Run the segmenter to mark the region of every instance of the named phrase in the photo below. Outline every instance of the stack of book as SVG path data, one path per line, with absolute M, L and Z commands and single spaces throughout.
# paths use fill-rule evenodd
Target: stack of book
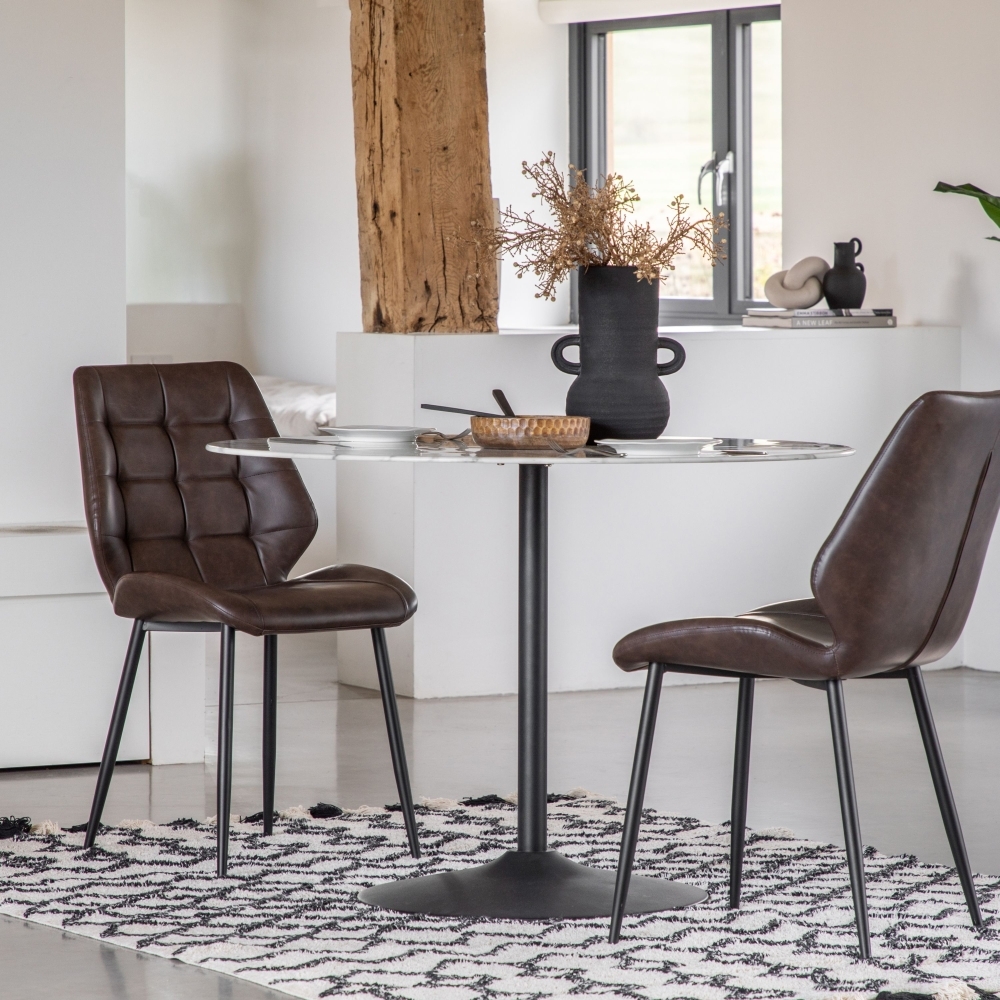
M 896 320 L 892 309 L 801 309 L 797 310 L 773 308 L 749 308 L 742 321 L 744 326 L 810 329 L 821 328 L 896 327 Z

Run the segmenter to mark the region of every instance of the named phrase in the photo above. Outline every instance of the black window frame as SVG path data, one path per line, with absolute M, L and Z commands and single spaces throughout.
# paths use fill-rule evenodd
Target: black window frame
M 709 24 L 712 29 L 712 103 L 714 152 L 719 160 L 732 151 L 734 171 L 723 178 L 723 203 L 717 203 L 714 177 L 708 177 L 714 213 L 724 212 L 728 228 L 719 235 L 726 240 L 727 258 L 713 269 L 713 295 L 711 299 L 660 298 L 660 325 L 739 323 L 749 307 L 768 303 L 752 299 L 752 169 L 750 25 L 762 21 L 780 20 L 780 4 L 680 14 L 569 24 L 570 160 L 591 180 L 596 172 L 598 179 L 606 172 L 606 38 L 607 32 L 684 25 Z M 577 322 L 577 293 L 574 279 L 572 298 L 572 321 Z M 689 200 L 696 203 L 696 192 L 686 192 Z

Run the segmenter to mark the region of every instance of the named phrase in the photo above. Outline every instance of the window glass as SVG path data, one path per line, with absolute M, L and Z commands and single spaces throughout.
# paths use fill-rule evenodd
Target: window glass
M 658 228 L 669 216 L 671 199 L 682 194 L 694 213 L 699 213 L 697 185 L 700 167 L 712 158 L 712 29 L 709 23 L 607 32 L 606 50 L 607 112 L 607 172 L 614 172 L 633 182 L 642 200 L 636 205 L 636 216 Z M 710 299 L 713 294 L 712 267 L 696 253 L 676 257 L 674 270 L 661 280 L 661 296 Z M 703 183 L 703 203 L 711 212 L 713 178 L 708 174 Z M 780 149 L 779 145 L 778 188 L 780 199 Z M 780 250 L 780 213 L 778 217 L 778 241 Z M 764 83 L 761 94 L 771 94 Z M 780 140 L 780 109 L 777 128 Z M 774 101 L 767 95 L 761 103 Z
M 747 27 L 751 32 L 751 66 L 752 248 L 753 300 L 764 300 L 764 283 L 771 274 L 781 269 L 782 253 L 781 40 L 781 22 L 777 20 L 755 22 Z
M 673 197 L 683 196 L 693 217 L 707 210 L 723 216 L 725 255 L 714 269 L 695 252 L 675 258 L 676 269 L 661 278 L 660 318 L 662 323 L 733 321 L 764 299 L 764 283 L 782 264 L 781 27 L 778 5 L 595 22 L 570 27 L 572 161 L 586 170 L 589 181 L 599 182 L 603 173 L 613 171 L 634 183 L 641 200 L 636 207 L 637 217 L 664 233 Z M 703 178 L 699 205 L 699 177 Z

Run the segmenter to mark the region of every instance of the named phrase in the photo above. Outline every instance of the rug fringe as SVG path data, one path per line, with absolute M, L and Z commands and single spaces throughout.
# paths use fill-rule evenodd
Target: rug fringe
M 37 823 L 32 824 L 29 831 L 33 834 L 45 836 L 52 835 L 59 835 L 63 832 L 58 822 L 46 819 Z
M 9 816 L 7 817 L 0 817 L 0 839 L 10 839 L 27 834 L 31 829 L 31 820 L 27 817 L 21 817 Z

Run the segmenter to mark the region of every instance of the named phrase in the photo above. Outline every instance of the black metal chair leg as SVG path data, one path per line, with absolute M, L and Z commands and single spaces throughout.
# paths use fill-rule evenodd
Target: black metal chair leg
M 739 681 L 739 693 L 731 809 L 730 891 L 729 906 L 734 909 L 740 907 L 741 886 L 744 855 L 753 708 L 755 677 L 741 677 Z
M 276 755 L 277 695 L 277 635 L 264 635 L 263 693 L 263 729 L 262 752 L 263 776 L 263 830 L 265 836 L 272 835 L 273 825 Z
M 871 953 L 863 862 L 863 851 L 846 717 L 842 683 L 841 679 L 831 679 L 826 683 L 847 856 L 861 956 L 865 960 L 870 959 Z
M 86 848 L 92 847 L 96 837 L 117 758 L 128 709 L 145 637 L 142 620 L 136 619 L 133 624 L 98 776 L 96 787 L 84 842 Z
M 960 822 L 947 773 L 920 667 L 914 666 L 907 669 L 907 679 L 942 818 L 973 925 L 982 929 L 983 921 L 977 897 Z
M 628 891 L 641 817 L 662 683 L 663 668 L 662 664 L 652 663 L 648 669 L 646 686 L 641 714 L 624 823 L 609 932 L 609 941 L 613 944 L 618 942 L 627 900 Z
M 371 632 L 393 768 L 411 855 L 415 858 L 420 858 L 420 848 L 405 753 L 384 629 L 375 627 Z
M 217 773 L 217 875 L 222 878 L 227 874 L 232 780 L 232 758 L 234 699 L 235 629 L 224 624 L 221 631 L 220 654 L 220 680 L 219 695 Z

